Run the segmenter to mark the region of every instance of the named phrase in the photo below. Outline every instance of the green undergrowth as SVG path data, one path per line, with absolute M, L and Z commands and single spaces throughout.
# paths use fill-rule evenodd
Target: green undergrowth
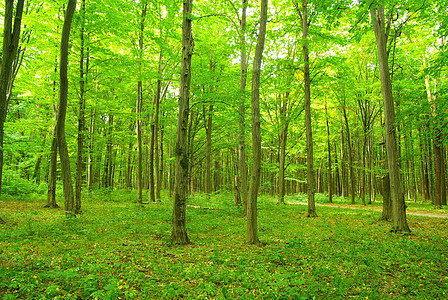
M 63 210 L 43 209 L 43 202 L 6 200 L 0 203 L 1 215 L 7 224 L 0 224 L 0 296 L 4 299 L 268 299 L 442 299 L 448 296 L 448 236 L 446 219 L 408 216 L 413 235 L 389 234 L 390 224 L 378 221 L 381 212 L 317 206 L 318 219 L 306 218 L 306 205 L 277 205 L 275 198 L 259 197 L 259 234 L 262 246 L 245 245 L 246 222 L 241 209 L 235 206 L 231 194 L 198 195 L 189 199 L 187 211 L 187 228 L 192 245 L 182 247 L 170 244 L 172 202 L 165 196 L 160 203 L 140 205 L 135 202 L 135 195 L 123 191 L 86 194 L 83 204 L 83 214 L 72 220 L 65 220 Z

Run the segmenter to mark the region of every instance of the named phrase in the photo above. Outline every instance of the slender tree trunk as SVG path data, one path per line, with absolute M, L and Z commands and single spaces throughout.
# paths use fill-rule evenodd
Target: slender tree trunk
M 311 84 L 309 60 L 308 30 L 309 29 L 308 14 L 308 0 L 302 0 L 302 12 L 301 16 L 302 28 L 303 50 L 304 66 L 304 80 L 305 102 L 305 120 L 306 134 L 307 156 L 307 180 L 308 210 L 307 217 L 317 217 L 315 206 L 315 201 L 314 197 L 315 193 L 315 185 L 313 161 L 314 160 L 311 115 Z
M 289 94 L 288 92 L 283 96 L 279 93 L 279 121 L 280 125 L 279 146 L 280 152 L 278 156 L 279 165 L 278 180 L 278 204 L 284 204 L 285 188 L 285 171 L 286 151 L 287 137 L 289 124 L 287 112 L 288 112 L 288 100 Z
M 365 197 L 366 181 L 366 170 L 365 172 L 366 166 L 366 157 L 367 143 L 367 139 L 366 132 L 364 132 L 363 135 L 362 157 L 362 159 L 361 184 L 360 194 L 362 201 L 362 205 L 366 205 Z
M 326 121 L 327 133 L 327 141 L 328 161 L 328 187 L 329 199 L 329 203 L 333 203 L 333 182 L 332 169 L 331 148 L 330 129 L 329 124 L 329 120 L 327 108 L 327 103 L 325 102 Z
M 288 125 L 287 120 L 282 127 L 281 129 L 280 138 L 280 147 L 279 168 L 278 189 L 279 200 L 278 198 L 278 203 L 283 204 L 285 203 L 284 199 L 285 193 L 285 172 L 286 150 L 287 139 L 288 129 Z
M 176 141 L 176 147 L 175 151 L 176 155 L 175 185 L 172 226 L 171 241 L 178 244 L 185 245 L 190 243 L 187 233 L 186 226 L 186 205 L 188 186 L 188 170 L 189 166 L 188 155 L 188 129 L 189 109 L 191 74 L 191 60 L 193 52 L 194 44 L 192 33 L 192 21 L 191 17 L 193 4 L 191 0 L 183 0 L 182 50 L 182 58 L 180 82 L 180 95 L 178 105 L 178 115 Z
M 158 78 L 157 83 L 156 94 L 154 100 L 155 111 L 154 114 L 154 139 L 155 143 L 154 147 L 154 153 L 155 183 L 155 200 L 160 202 L 161 196 L 160 194 L 161 190 L 161 186 L 162 182 L 161 181 L 159 149 L 158 137 L 159 135 L 159 116 L 161 97 L 162 82 L 163 62 L 163 54 L 161 48 L 159 57 Z
M 260 27 L 253 65 L 252 82 L 252 97 L 251 101 L 252 105 L 252 133 L 253 159 L 250 184 L 247 205 L 247 235 L 246 242 L 249 244 L 259 245 L 257 221 L 257 199 L 260 182 L 261 164 L 261 139 L 260 118 L 259 95 L 260 81 L 261 65 L 263 54 L 265 40 L 267 19 L 268 0 L 261 0 Z
M 130 140 L 128 146 L 127 168 L 126 175 L 126 189 L 131 190 L 132 188 L 132 170 L 133 144 L 132 140 Z M 133 131 L 133 129 L 134 125 L 132 123 L 130 126 L 130 130 Z
M 65 131 L 65 122 L 67 105 L 68 89 L 68 80 L 67 76 L 69 41 L 72 19 L 76 8 L 76 0 L 68 0 L 67 9 L 66 9 L 64 22 L 61 39 L 60 56 L 60 80 L 59 99 L 57 120 L 56 127 L 58 145 L 61 164 L 61 168 L 63 184 L 64 202 L 64 206 L 67 216 L 73 216 L 75 213 L 75 206 L 73 188 L 70 167 L 70 160 L 68 152 Z
M 206 136 L 206 146 L 205 169 L 205 179 L 204 190 L 208 197 L 212 190 L 212 170 L 211 165 L 212 143 L 212 124 L 213 112 L 214 106 L 209 104 L 207 113 L 204 105 L 204 112 Z
M 410 130 L 409 139 L 411 158 L 410 164 L 411 170 L 410 169 L 411 175 L 411 196 L 414 202 L 416 201 L 417 195 L 416 173 L 415 168 L 414 150 L 414 143 L 412 135 L 412 129 Z
M 247 168 L 245 152 L 245 104 L 246 94 L 247 72 L 246 47 L 245 33 L 246 29 L 246 20 L 247 0 L 242 0 L 242 11 L 240 27 L 241 36 L 240 39 L 240 99 L 239 112 L 240 116 L 239 127 L 239 146 L 238 150 L 239 164 L 239 181 L 241 188 L 241 197 L 244 209 L 244 214 L 248 213 L 247 212 L 247 199 L 248 195 L 247 178 Z
M 334 153 L 335 163 L 335 180 L 336 192 L 339 197 L 340 195 L 341 197 L 342 193 L 341 177 L 340 170 L 342 169 L 339 164 L 338 159 L 338 155 L 337 142 L 335 142 L 334 145 L 334 149 L 335 149 Z
M 386 174 L 382 177 L 381 181 L 382 189 L 383 202 L 382 213 L 380 220 L 387 221 L 392 221 L 392 205 L 390 189 L 390 179 L 388 167 L 388 163 L 387 152 L 386 147 L 383 146 L 384 159 L 383 168 L 386 172 Z M 382 133 L 382 145 L 385 145 L 384 136 Z M 382 126 L 383 128 L 383 123 Z
M 174 182 L 173 165 L 170 159 L 169 163 L 168 178 L 168 182 L 169 196 L 172 197 L 172 195 L 174 187 Z M 169 158 L 171 158 L 173 157 L 172 148 L 172 123 L 174 123 L 170 121 L 170 132 L 169 139 L 168 152 Z M 172 120 L 174 116 L 174 112 L 172 110 L 170 120 Z
M 394 226 L 393 232 L 411 232 L 407 223 L 406 216 L 406 207 L 403 194 L 403 190 L 400 171 L 400 154 L 398 150 L 396 131 L 394 103 L 387 56 L 386 51 L 386 42 L 384 11 L 384 5 L 380 5 L 376 11 L 372 9 L 371 13 L 377 45 L 381 84 L 384 105 L 386 134 L 386 143 L 390 181 L 390 185 L 392 205 L 392 218 Z
M 24 6 L 24 0 L 18 0 L 14 16 L 14 0 L 6 0 L 5 3 L 3 21 L 4 19 L 3 44 L 0 74 L 0 195 L 1 197 L 2 180 L 4 157 L 4 123 L 5 123 L 8 110 L 8 105 L 13 84 L 15 70 L 14 69 L 14 62 L 17 56 L 23 10 Z
M 80 48 L 80 60 L 79 69 L 80 73 L 79 88 L 79 101 L 78 124 L 78 129 L 77 152 L 76 168 L 75 197 L 75 212 L 80 214 L 81 210 L 81 201 L 82 185 L 82 181 L 84 166 L 83 152 L 84 150 L 84 136 L 85 118 L 84 114 L 85 108 L 85 77 L 84 66 L 84 54 L 85 14 L 85 0 L 82 0 L 81 5 L 81 26 L 80 39 L 81 43 Z
M 348 183 L 347 168 L 346 149 L 344 132 L 343 125 L 341 127 L 341 152 L 340 150 L 341 156 L 341 177 L 342 182 L 341 187 L 342 191 L 342 197 L 345 198 L 348 196 Z
M 114 124 L 114 115 L 110 114 L 109 119 L 109 129 L 107 147 L 107 156 L 108 172 L 106 177 L 107 187 L 110 187 L 112 191 L 114 187 L 114 182 L 115 162 L 116 150 L 114 150 L 113 136 Z
M 93 187 L 93 186 L 95 179 L 94 167 L 95 157 L 94 153 L 95 129 L 95 109 L 92 108 L 90 111 L 89 132 L 89 140 L 88 153 L 87 180 L 88 188 L 90 191 Z
M 445 147 L 442 146 L 442 179 L 441 177 L 442 192 L 441 190 L 442 195 L 441 204 L 444 206 L 448 205 L 447 204 L 447 190 L 446 171 L 446 154 L 444 150 Z
M 159 181 L 158 185 L 158 189 L 157 188 L 156 192 L 158 191 L 158 195 L 156 194 L 156 199 L 158 199 L 158 201 L 161 201 L 161 197 L 160 193 L 164 185 L 166 188 L 166 181 L 164 175 L 164 169 L 165 171 L 164 164 L 164 127 L 163 123 L 160 127 L 160 163 L 158 181 Z
M 154 164 L 154 150 L 156 142 L 155 132 L 154 115 L 154 113 L 151 118 L 150 133 L 150 139 L 149 154 L 148 158 L 149 162 L 149 168 L 148 172 L 149 180 L 149 200 L 150 202 L 154 202 L 156 201 L 155 196 L 155 185 Z
M 143 120 L 142 111 L 143 98 L 142 85 L 142 80 L 139 80 L 137 84 L 137 89 L 136 112 L 136 124 L 137 146 L 137 184 L 138 202 L 141 203 L 143 202 L 143 197 L 142 193 L 143 189 L 143 158 L 142 135 L 142 124 Z M 147 2 L 145 2 L 142 9 L 140 28 L 139 43 L 139 73 L 141 77 L 141 62 L 143 54 L 144 38 L 144 25 L 146 17 L 147 6 Z
M 355 204 L 355 196 L 356 192 L 355 191 L 356 187 L 355 182 L 354 167 L 353 149 L 351 141 L 349 126 L 348 120 L 346 112 L 345 104 L 344 102 L 343 112 L 345 123 L 346 131 L 346 135 L 348 147 L 349 157 L 349 167 L 350 185 L 351 193 L 350 191 L 351 197 L 351 204 Z
M 53 127 L 51 147 L 50 154 L 50 165 L 48 179 L 47 203 L 44 207 L 51 208 L 57 208 L 60 206 L 56 202 L 56 189 L 57 155 L 57 138 L 56 127 Z M 56 108 L 54 112 L 55 114 L 55 122 L 57 118 L 57 111 Z

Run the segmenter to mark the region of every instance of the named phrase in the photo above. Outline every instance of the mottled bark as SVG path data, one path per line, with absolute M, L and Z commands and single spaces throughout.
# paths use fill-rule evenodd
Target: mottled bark
M 315 184 L 313 160 L 314 160 L 312 131 L 311 116 L 311 81 L 310 72 L 309 55 L 308 32 L 309 28 L 308 15 L 308 0 L 302 0 L 302 11 L 301 15 L 302 27 L 303 51 L 304 65 L 304 80 L 305 102 L 305 120 L 306 134 L 307 156 L 307 185 L 308 207 L 307 217 L 317 217 L 315 205 Z
M 390 178 L 390 184 L 392 207 L 392 220 L 394 226 L 392 231 L 397 232 L 411 232 L 407 223 L 406 216 L 406 207 L 404 199 L 400 170 L 400 154 L 398 150 L 397 137 L 396 131 L 394 103 L 387 56 L 386 49 L 387 44 L 385 30 L 384 5 L 380 5 L 377 9 L 371 11 L 371 15 L 377 44 L 378 57 L 380 73 L 382 94 L 383 98 L 385 118 L 385 124 L 386 130 L 385 132 L 389 174 Z
M 65 133 L 65 123 L 67 106 L 68 90 L 68 79 L 67 75 L 68 67 L 68 60 L 69 40 L 72 21 L 76 7 L 76 0 L 69 0 L 66 9 L 62 33 L 61 39 L 60 56 L 60 81 L 59 98 L 57 119 L 56 126 L 57 137 L 59 153 L 61 164 L 61 170 L 63 183 L 64 203 L 64 208 L 67 216 L 73 216 L 75 213 L 75 207 L 73 185 L 71 176 L 70 163 Z
M 252 97 L 251 101 L 252 107 L 252 132 L 253 158 L 249 191 L 247 205 L 247 235 L 246 242 L 249 244 L 259 245 L 257 221 L 257 199 L 260 182 L 261 164 L 261 139 L 260 116 L 259 94 L 260 84 L 261 65 L 262 61 L 265 40 L 267 19 L 268 0 L 262 0 L 261 2 L 260 25 L 259 32 L 253 65 L 252 82 Z
M 183 245 L 190 244 L 186 228 L 186 205 L 188 186 L 188 169 L 189 165 L 188 156 L 188 127 L 191 74 L 191 60 L 193 53 L 194 43 L 192 33 L 192 21 L 191 17 L 193 4 L 191 0 L 183 0 L 183 7 L 182 44 L 182 58 L 180 82 L 178 108 L 178 115 L 175 152 L 176 156 L 174 197 L 172 225 L 171 242 Z

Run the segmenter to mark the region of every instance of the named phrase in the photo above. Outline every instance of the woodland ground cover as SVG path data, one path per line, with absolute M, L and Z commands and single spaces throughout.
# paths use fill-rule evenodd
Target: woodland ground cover
M 246 221 L 240 208 L 234 207 L 231 194 L 217 194 L 208 199 L 203 194 L 190 198 L 187 210 L 187 226 L 193 245 L 180 247 L 170 244 L 172 201 L 164 196 L 162 203 L 141 205 L 134 202 L 136 195 L 119 191 L 114 193 L 99 192 L 86 195 L 83 205 L 83 214 L 72 220 L 65 219 L 63 210 L 42 209 L 45 200 L 37 198 L 24 200 L 3 200 L 0 204 L 6 224 L 0 225 L 0 294 L 3 299 L 142 299 L 147 298 L 240 299 L 337 299 L 358 298 L 367 299 L 441 299 L 446 297 L 448 284 L 448 246 L 447 219 L 408 215 L 409 224 L 414 233 L 410 235 L 389 234 L 390 224 L 378 221 L 381 211 L 345 208 L 342 199 L 333 207 L 318 206 L 318 218 L 312 219 L 306 218 L 306 205 L 276 205 L 277 199 L 262 197 L 259 201 L 259 231 L 263 247 L 245 245 Z M 301 202 L 302 196 L 287 197 L 286 202 Z M 318 202 L 325 202 L 325 196 L 318 196 Z

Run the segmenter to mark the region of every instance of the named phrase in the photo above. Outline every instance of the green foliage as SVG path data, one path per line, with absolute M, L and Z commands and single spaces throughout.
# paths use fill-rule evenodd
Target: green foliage
M 380 211 L 318 206 L 320 218 L 310 219 L 305 217 L 306 205 L 276 205 L 276 200 L 266 196 L 259 199 L 259 222 L 260 238 L 265 244 L 261 248 L 244 244 L 245 230 L 245 219 L 240 208 L 234 206 L 232 194 L 217 194 L 210 197 L 199 195 L 188 200 L 187 225 L 193 245 L 185 247 L 175 247 L 169 242 L 172 208 L 169 199 L 164 198 L 162 203 L 143 205 L 137 204 L 124 192 L 113 192 L 101 196 L 99 191 L 84 201 L 84 214 L 75 219 L 65 220 L 63 211 L 41 209 L 42 203 L 9 201 L 2 203 L 6 224 L 0 225 L 0 292 L 4 299 L 30 298 L 49 299 L 114 299 L 155 298 L 222 299 L 226 298 L 263 299 L 379 298 L 446 298 L 447 272 L 447 236 L 443 220 L 413 216 L 408 217 L 415 235 L 400 236 L 388 234 L 389 224 L 378 222 Z M 303 195 L 286 198 L 287 202 L 304 201 Z M 25 203 L 29 209 L 22 209 Z
M 32 194 L 42 195 L 47 192 L 48 185 L 45 183 L 38 184 L 22 177 L 16 172 L 11 170 L 5 170 L 3 176 L 2 189 L 2 193 L 15 198 L 23 198 L 28 197 Z

